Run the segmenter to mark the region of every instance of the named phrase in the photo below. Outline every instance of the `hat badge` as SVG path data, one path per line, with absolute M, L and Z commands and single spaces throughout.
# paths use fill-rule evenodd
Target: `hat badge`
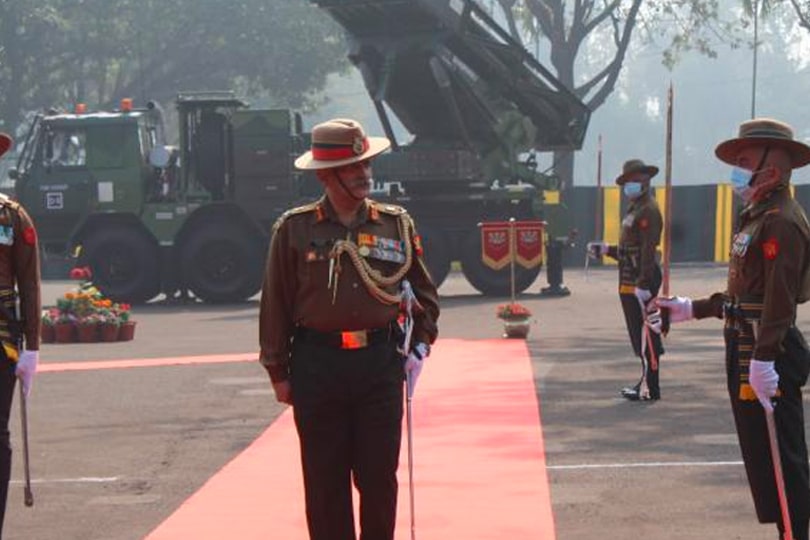
M 353 151 L 355 155 L 359 155 L 363 153 L 364 149 L 363 138 L 362 136 L 357 136 L 354 138 L 353 145 Z

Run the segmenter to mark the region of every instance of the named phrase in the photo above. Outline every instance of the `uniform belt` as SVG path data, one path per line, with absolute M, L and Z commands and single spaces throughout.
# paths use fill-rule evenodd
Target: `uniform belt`
M 369 346 L 390 341 L 394 336 L 392 327 L 346 331 L 324 332 L 305 327 L 300 326 L 296 328 L 295 339 L 304 342 L 328 346 L 334 348 L 351 350 L 365 348 Z

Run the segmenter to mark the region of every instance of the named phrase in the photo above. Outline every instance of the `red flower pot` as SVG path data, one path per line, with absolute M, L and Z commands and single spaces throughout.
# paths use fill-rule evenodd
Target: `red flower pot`
M 95 324 L 89 325 L 83 325 L 77 326 L 77 342 L 87 343 L 96 342 L 99 340 L 99 325 Z
M 54 337 L 56 343 L 71 343 L 75 341 L 75 328 L 74 323 L 68 322 L 66 323 L 58 323 L 54 325 Z
M 136 325 L 135 321 L 129 321 L 121 324 L 118 333 L 118 341 L 129 341 L 134 339 L 134 334 Z
M 114 342 L 118 340 L 119 330 L 119 325 L 115 324 L 102 324 L 100 327 L 100 341 L 105 342 Z

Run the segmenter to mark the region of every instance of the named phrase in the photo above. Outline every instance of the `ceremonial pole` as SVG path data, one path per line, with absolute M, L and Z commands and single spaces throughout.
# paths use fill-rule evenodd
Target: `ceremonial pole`
M 601 240 L 603 236 L 602 231 L 602 210 L 603 204 L 602 181 L 602 156 L 603 152 L 602 143 L 602 136 L 601 133 L 598 137 L 597 170 L 597 184 L 595 218 L 595 233 L 594 240 Z
M 673 113 L 673 87 L 671 81 L 668 92 L 667 107 L 666 157 L 665 170 L 665 207 L 663 268 L 662 291 L 664 297 L 668 297 L 670 290 L 670 267 L 671 245 L 672 181 L 672 135 Z
M 515 276 L 516 252 L 517 246 L 516 246 L 515 223 L 515 218 L 509 218 L 509 239 L 510 261 L 510 270 L 511 274 L 510 278 L 511 294 L 511 303 L 514 304 L 516 300 L 515 285 Z

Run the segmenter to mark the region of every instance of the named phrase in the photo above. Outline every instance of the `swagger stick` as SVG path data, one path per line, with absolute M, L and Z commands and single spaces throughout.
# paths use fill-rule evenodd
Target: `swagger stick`
M 24 500 L 25 506 L 29 507 L 33 506 L 34 502 L 31 486 L 28 439 L 27 400 L 22 384 L 19 385 L 20 395 L 20 411 L 22 427 L 25 484 L 24 491 Z
M 650 396 L 648 383 L 647 380 L 647 362 L 646 353 L 648 333 L 648 329 L 646 321 L 646 307 L 641 299 L 637 298 L 640 307 L 641 319 L 641 325 L 640 346 L 642 369 L 642 376 L 640 381 L 638 394 L 639 398 L 647 398 Z
M 779 502 L 784 530 L 784 540 L 793 540 L 791 522 L 781 463 L 781 454 L 779 449 L 773 409 L 765 409 L 765 413 L 772 460 Z
M 411 375 L 409 371 L 406 375 L 406 418 L 407 440 L 408 465 L 409 485 L 410 523 L 411 540 L 415 540 L 416 536 L 415 515 L 415 501 L 413 471 L 413 437 L 412 414 L 412 393 Z
M 413 473 L 413 437 L 412 414 L 412 400 L 415 382 L 410 371 L 406 371 L 405 387 L 406 405 L 406 420 L 409 488 L 410 518 L 411 540 L 415 540 L 415 503 Z M 410 351 L 413 327 L 413 306 L 419 304 L 409 280 L 402 280 L 402 299 L 401 308 L 404 304 L 405 316 L 402 353 L 406 359 Z

